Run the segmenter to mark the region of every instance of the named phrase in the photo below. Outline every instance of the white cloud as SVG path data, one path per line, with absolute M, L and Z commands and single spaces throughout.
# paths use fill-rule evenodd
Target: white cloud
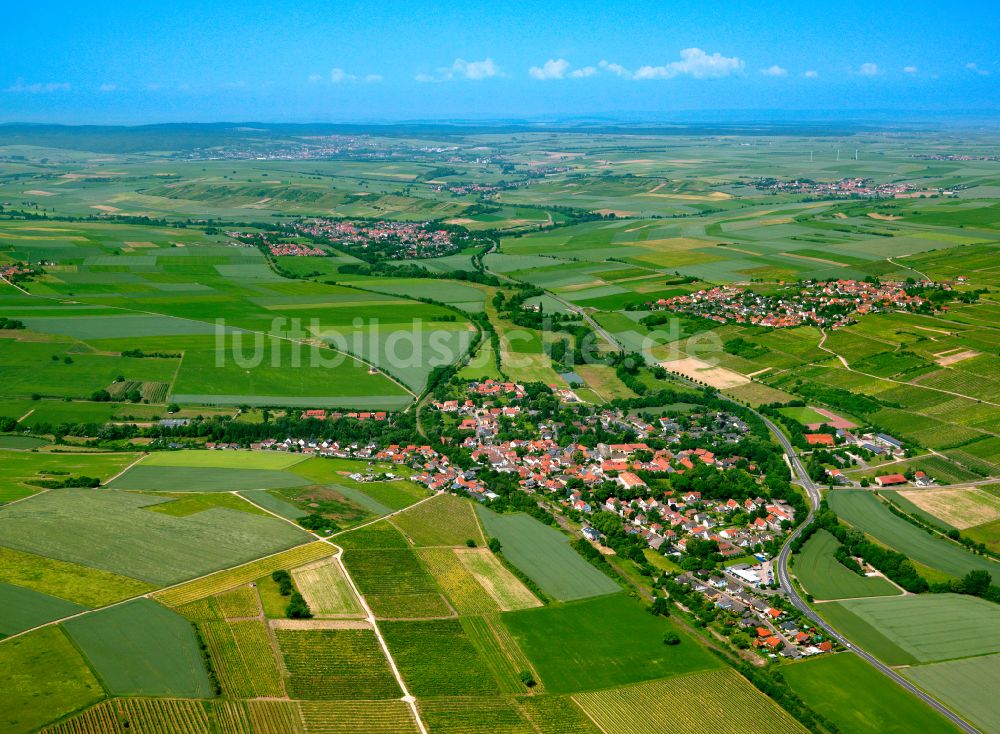
M 382 77 L 377 74 L 368 74 L 362 77 L 355 74 L 350 73 L 339 67 L 334 67 L 330 71 L 328 76 L 314 73 L 309 75 L 308 80 L 310 84 L 317 84 L 327 81 L 332 85 L 361 83 L 373 83 L 382 81 Z
M 558 59 L 550 59 L 541 66 L 534 66 L 529 69 L 529 74 L 536 79 L 540 80 L 555 79 L 563 79 L 570 68 L 570 63 L 564 58 Z
M 918 71 L 918 67 L 911 65 L 903 67 L 903 72 L 909 74 L 916 74 Z
M 622 78 L 632 78 L 632 73 L 622 65 L 615 63 L 611 63 L 603 59 L 598 66 L 602 69 Z
M 777 77 L 784 77 L 788 75 L 788 70 L 778 65 L 773 65 L 769 67 L 761 70 L 761 73 L 766 76 Z
M 636 79 L 667 79 L 679 76 L 689 76 L 696 79 L 703 79 L 720 78 L 744 72 L 745 62 L 737 57 L 726 57 L 716 52 L 710 55 L 698 48 L 687 48 L 680 52 L 680 60 L 660 66 L 642 66 L 632 76 Z
M 335 84 L 353 82 L 357 81 L 357 77 L 344 71 L 342 68 L 335 67 L 330 70 L 330 83 Z
M 573 78 L 586 78 L 599 74 L 596 66 L 589 66 L 573 69 L 571 64 L 566 59 L 560 58 L 558 59 L 550 59 L 541 66 L 534 66 L 529 69 L 529 75 L 536 79 L 543 80 Z
M 4 90 L 8 92 L 37 94 L 40 93 L 49 93 L 63 91 L 69 91 L 71 87 L 70 83 L 60 82 L 37 83 L 27 84 L 20 78 L 13 84 Z
M 457 75 L 469 79 L 478 80 L 500 76 L 502 76 L 502 72 L 500 68 L 490 57 L 480 61 L 467 62 L 459 57 L 453 64 L 452 70 Z
M 421 73 L 417 74 L 415 78 L 417 82 L 430 82 L 449 81 L 455 79 L 481 80 L 491 78 L 505 76 L 501 69 L 490 57 L 483 60 L 470 62 L 460 58 L 456 58 L 451 67 L 441 67 L 437 69 L 435 74 Z
M 989 70 L 979 68 L 975 62 L 970 62 L 965 65 L 965 68 L 970 71 L 980 75 L 985 76 L 990 74 Z
M 116 84 L 108 83 L 104 83 L 99 86 L 99 91 L 104 93 L 113 92 L 117 90 L 118 88 Z
M 860 65 L 857 72 L 859 75 L 873 77 L 879 74 L 879 69 L 876 63 L 867 62 Z
M 808 70 L 803 73 L 803 77 L 810 79 L 815 79 L 819 77 L 819 73 L 814 70 Z

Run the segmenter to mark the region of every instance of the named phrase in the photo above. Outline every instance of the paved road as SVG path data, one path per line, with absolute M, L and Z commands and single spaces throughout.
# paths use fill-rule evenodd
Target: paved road
M 777 572 L 779 584 L 794 606 L 809 618 L 829 636 L 837 641 L 847 649 L 851 650 L 900 686 L 925 702 L 968 734 L 978 734 L 979 730 L 962 719 L 952 711 L 866 651 L 853 644 L 844 636 L 824 621 L 798 593 L 792 583 L 788 568 L 791 552 L 791 544 L 805 529 L 817 511 L 821 498 L 820 487 L 810 478 L 790 441 L 773 422 L 758 413 L 759 416 L 781 443 L 800 484 L 806 489 L 810 502 L 810 511 L 806 520 L 790 535 L 776 560 Z
M 896 683 L 923 701 L 968 734 L 981 734 L 978 730 L 938 701 L 918 688 L 912 683 L 869 653 L 853 644 L 844 636 L 825 622 L 798 593 L 791 581 L 788 565 L 791 554 L 791 543 L 801 534 L 811 521 L 819 507 L 821 496 L 820 486 L 811 479 L 789 439 L 770 419 L 750 408 L 765 424 L 782 446 L 798 482 L 806 489 L 810 503 L 810 511 L 805 521 L 789 536 L 776 561 L 779 584 L 794 606 L 810 619 L 830 637 L 859 656 Z M 627 351 L 620 342 L 598 324 L 581 308 L 564 300 L 550 291 L 545 292 L 570 310 L 581 315 L 594 330 L 620 351 Z M 720 397 L 729 400 L 725 395 L 719 393 Z

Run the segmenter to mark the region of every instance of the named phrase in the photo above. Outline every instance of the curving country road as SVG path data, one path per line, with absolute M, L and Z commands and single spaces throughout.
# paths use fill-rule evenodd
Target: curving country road
M 794 606 L 811 620 L 829 636 L 859 656 L 903 688 L 922 700 L 968 734 L 979 734 L 979 730 L 967 722 L 941 703 L 866 651 L 856 646 L 822 619 L 799 594 L 792 583 L 788 567 L 791 554 L 791 544 L 809 525 L 819 507 L 821 497 L 820 488 L 808 475 L 792 444 L 776 425 L 763 415 L 753 411 L 765 423 L 781 444 L 799 482 L 806 489 L 810 503 L 810 512 L 806 519 L 787 539 L 777 559 L 777 571 L 779 584 Z
M 794 606 L 834 640 L 863 659 L 897 684 L 923 701 L 962 730 L 970 734 L 981 734 L 981 732 L 944 705 L 866 651 L 858 647 L 822 619 L 799 594 L 792 584 L 788 566 L 791 555 L 791 544 L 811 522 L 820 505 L 821 497 L 820 487 L 811 479 L 789 439 L 772 421 L 752 408 L 732 400 L 720 392 L 718 396 L 748 409 L 761 419 L 781 445 L 798 482 L 804 487 L 809 497 L 810 509 L 808 516 L 786 540 L 776 560 L 779 584 Z M 627 351 L 621 343 L 589 316 L 584 309 L 545 289 L 547 294 L 571 311 L 580 315 L 592 329 L 620 351 Z M 508 281 L 514 280 L 497 273 L 492 273 Z
M 821 496 L 820 487 L 811 479 L 789 439 L 771 420 L 749 407 L 749 409 L 761 419 L 781 444 L 798 482 L 806 489 L 810 503 L 810 512 L 806 519 L 787 539 L 777 559 L 777 571 L 779 584 L 794 606 L 811 620 L 830 637 L 865 660 L 900 686 L 922 700 L 968 734 L 980 734 L 979 730 L 967 722 L 941 703 L 866 651 L 856 646 L 822 619 L 799 594 L 792 584 L 788 566 L 791 555 L 791 544 L 810 523 L 819 507 Z M 584 311 L 550 293 L 548 294 L 582 316 L 592 327 L 613 345 L 624 350 L 622 345 L 588 316 Z M 719 393 L 720 397 L 729 400 L 726 396 Z

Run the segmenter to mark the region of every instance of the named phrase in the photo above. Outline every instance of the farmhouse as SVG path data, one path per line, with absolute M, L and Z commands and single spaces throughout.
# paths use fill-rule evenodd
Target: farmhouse
M 883 475 L 875 478 L 875 483 L 880 487 L 893 486 L 907 483 L 906 477 L 898 473 L 893 474 Z

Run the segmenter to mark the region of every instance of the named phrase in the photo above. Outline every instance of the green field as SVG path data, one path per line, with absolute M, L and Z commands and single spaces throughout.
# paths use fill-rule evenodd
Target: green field
M 982 556 L 974 555 L 947 541 L 930 535 L 921 529 L 894 515 L 871 493 L 861 490 L 839 490 L 828 494 L 829 505 L 842 519 L 869 534 L 881 542 L 921 563 L 955 577 L 961 577 L 975 568 L 990 571 L 995 583 L 1000 583 L 1000 564 Z
M 912 667 L 904 671 L 904 675 L 983 730 L 991 732 L 1000 730 L 1000 715 L 993 699 L 996 689 L 994 684 L 1000 674 L 1000 655 L 993 654 Z
M 28 450 L 35 449 L 48 444 L 50 442 L 45 439 L 32 436 L 16 435 L 0 435 L 0 449 L 15 450 Z
M 817 599 L 823 600 L 875 596 L 885 596 L 896 595 L 902 592 L 883 577 L 867 577 L 856 574 L 836 560 L 834 553 L 840 544 L 832 534 L 820 528 L 804 545 L 800 553 L 794 556 L 794 573 L 807 592 Z
M 636 602 L 621 594 L 586 601 L 509 613 L 502 616 L 502 620 L 537 670 L 547 690 L 556 693 L 567 693 L 621 685 L 656 678 L 718 667 L 718 662 L 690 637 L 668 620 L 650 615 Z M 683 641 L 677 646 L 664 646 L 663 637 L 666 632 L 677 632 Z M 609 632 L 616 629 L 629 630 L 627 636 Z
M 110 693 L 117 695 L 134 695 L 206 698 L 213 694 L 192 626 L 184 618 L 148 599 L 140 599 L 68 621 L 64 624 L 66 631 L 88 659 Z
M 243 450 L 209 451 L 193 450 L 195 451 L 176 451 L 153 453 L 143 460 L 142 466 L 173 467 L 205 467 L 248 470 L 266 470 L 281 471 L 295 466 L 307 460 L 300 454 L 272 451 L 267 452 Z
M 306 540 L 306 534 L 280 520 L 222 508 L 215 508 L 184 517 L 175 517 L 145 509 L 168 498 L 98 490 L 64 489 L 45 493 L 0 511 L 0 544 L 11 548 L 103 570 L 160 585 L 174 583 L 293 546 Z
M 365 699 L 373 700 L 398 698 L 401 693 L 384 654 L 373 632 L 367 629 L 308 630 L 286 630 L 278 629 L 276 635 L 285 665 L 291 677 L 288 682 L 289 693 L 294 698 L 309 700 L 347 700 L 357 698 L 363 690 Z
M 0 546 L 0 581 L 26 588 L 51 596 L 57 595 L 82 606 L 99 607 L 153 590 L 154 585 L 124 576 L 77 564 L 57 560 Z
M 0 450 L 0 503 L 8 502 L 28 496 L 40 489 L 36 482 L 57 479 L 65 474 L 94 477 L 104 481 L 118 473 L 138 457 L 133 453 L 103 453 L 99 454 L 79 453 L 51 454 L 47 453 Z
M 925 594 L 848 600 L 820 605 L 819 611 L 851 640 L 891 664 L 924 663 L 982 654 L 1000 652 L 1000 608 L 990 602 L 974 597 L 951 594 Z
M 5 693 L 0 699 L 0 728 L 12 734 L 27 734 L 52 721 L 104 698 L 104 691 L 80 654 L 59 627 L 52 626 L 0 644 L 0 689 Z
M 804 425 L 828 422 L 827 418 L 812 408 L 808 407 L 786 407 L 779 410 L 781 414 Z
M 498 684 L 486 665 L 466 636 L 458 620 L 432 620 L 428 621 L 395 621 L 379 623 L 383 634 L 410 692 L 418 697 L 492 695 L 498 693 Z
M 278 488 L 307 485 L 307 480 L 291 472 L 266 470 L 204 467 L 157 466 L 141 464 L 130 469 L 108 485 L 110 489 L 135 490 L 204 492 Z
M 844 734 L 907 734 L 918 731 L 933 732 L 957 732 L 958 728 L 924 703 L 902 689 L 855 655 L 847 653 L 817 657 L 783 668 L 782 673 L 790 686 L 811 708 L 839 727 Z
M 16 634 L 54 620 L 70 616 L 86 609 L 86 607 L 52 596 L 31 589 L 0 582 L 0 637 Z
M 392 523 L 396 526 L 418 546 L 464 546 L 467 540 L 472 540 L 479 546 L 485 542 L 471 501 L 448 494 L 441 494 L 392 518 Z
M 617 584 L 583 559 L 569 546 L 569 537 L 525 514 L 500 515 L 480 506 L 476 507 L 487 536 L 495 537 L 500 540 L 504 557 L 542 588 L 545 593 L 562 601 L 567 601 L 613 593 L 621 589 Z
M 396 527 L 387 520 L 367 524 L 355 529 L 336 536 L 336 543 L 348 551 L 353 549 L 362 550 L 387 549 L 405 549 L 409 547 L 408 543 Z

